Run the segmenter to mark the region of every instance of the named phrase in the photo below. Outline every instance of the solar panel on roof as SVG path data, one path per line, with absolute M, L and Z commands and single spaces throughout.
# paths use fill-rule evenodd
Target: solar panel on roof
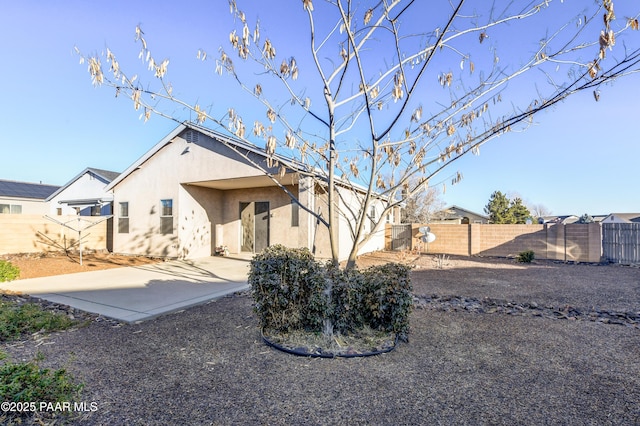
M 58 186 L 12 181 L 0 180 L 0 196 L 26 198 L 45 199 L 59 188 Z

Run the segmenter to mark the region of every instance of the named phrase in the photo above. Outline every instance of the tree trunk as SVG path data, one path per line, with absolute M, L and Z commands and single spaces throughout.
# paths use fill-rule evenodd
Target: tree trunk
M 339 200 L 335 193 L 335 173 L 337 156 L 335 142 L 334 104 L 327 89 L 326 96 L 329 113 L 329 161 L 328 170 L 329 174 L 328 179 L 328 216 L 330 243 L 332 258 L 332 263 L 337 267 L 339 263 L 339 250 L 336 232 L 338 226 L 336 203 Z
M 325 317 L 323 320 L 323 335 L 327 337 L 333 336 L 334 329 L 333 320 L 329 317 Z M 332 303 L 332 291 L 333 283 L 331 278 L 326 278 L 325 283 L 325 288 L 324 293 L 328 303 L 331 305 Z

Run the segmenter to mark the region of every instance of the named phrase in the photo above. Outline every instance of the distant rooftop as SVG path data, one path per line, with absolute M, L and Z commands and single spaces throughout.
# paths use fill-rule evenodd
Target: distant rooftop
M 640 213 L 611 213 L 610 217 L 611 216 L 615 216 L 630 223 L 640 223 Z
M 6 180 L 0 180 L 0 197 L 11 197 L 22 198 L 39 199 L 43 200 L 60 188 L 59 186 L 52 185 L 21 182 Z
M 86 169 L 86 170 L 90 171 L 110 182 L 120 175 L 120 173 L 118 172 L 111 171 L 100 169 L 90 167 Z
M 46 201 L 49 201 L 65 190 L 80 178 L 88 173 L 96 177 L 100 180 L 106 185 L 111 182 L 120 175 L 120 173 L 106 170 L 88 167 L 74 177 L 63 186 L 56 188 L 57 189 L 47 196 Z

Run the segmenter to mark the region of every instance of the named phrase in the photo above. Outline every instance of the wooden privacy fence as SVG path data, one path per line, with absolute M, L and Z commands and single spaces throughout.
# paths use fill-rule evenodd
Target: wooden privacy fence
M 640 223 L 608 223 L 602 225 L 603 233 L 603 238 L 602 242 L 603 250 L 603 257 L 607 260 L 614 263 L 631 264 L 640 263 Z

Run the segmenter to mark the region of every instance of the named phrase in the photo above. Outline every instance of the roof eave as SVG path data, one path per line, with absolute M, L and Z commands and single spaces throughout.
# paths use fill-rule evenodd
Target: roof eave
M 102 180 L 107 184 L 111 181 L 109 178 L 104 176 L 96 169 L 88 167 L 82 171 L 48 197 L 44 200 L 48 202 L 50 201 L 61 193 L 70 186 L 87 173 L 91 173 L 98 177 Z

